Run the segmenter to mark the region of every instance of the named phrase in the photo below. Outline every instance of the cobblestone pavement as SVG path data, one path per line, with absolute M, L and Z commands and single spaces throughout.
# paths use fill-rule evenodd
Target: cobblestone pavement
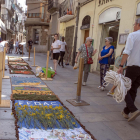
M 100 91 L 100 90 L 96 88 L 99 86 L 99 77 L 97 74 L 91 73 L 89 75 L 87 86 L 83 87 L 82 88 L 82 100 L 86 101 L 86 102 L 90 103 L 90 106 L 85 106 L 75 107 L 70 104 L 65 100 L 68 99 L 73 99 L 76 97 L 77 85 L 74 84 L 75 81 L 77 81 L 78 75 L 78 70 L 72 70 L 74 69 L 70 66 L 65 66 L 65 68 L 60 68 L 62 67 L 58 66 L 57 75 L 54 77 L 53 81 L 47 81 L 46 83 L 56 95 L 58 95 L 60 99 L 74 114 L 90 132 L 94 135 L 97 140 L 140 140 L 140 117 L 138 118 L 133 122 L 129 123 L 122 117 L 120 113 L 125 105 L 125 102 L 118 104 L 112 97 L 108 97 L 106 94 L 111 87 L 111 85 L 104 91 Z M 15 140 L 15 133 L 14 118 L 11 114 L 11 109 L 7 109 L 1 108 L 0 111 L 0 139 Z M 2 99 L 5 100 L 10 100 L 11 88 L 10 80 L 2 80 Z M 36 54 L 36 65 L 38 65 L 42 67 L 45 67 L 47 55 L 43 54 L 40 53 Z M 136 105 L 140 110 L 140 90 L 138 90 L 138 95 L 136 101 Z M 28 62 L 31 66 L 33 63 L 33 54 L 31 54 L 31 60 L 32 61 Z M 49 62 L 49 66 L 53 67 L 53 63 L 51 59 Z M 24 57 L 25 61 L 27 61 L 28 52 Z M 5 74 L 6 76 L 10 75 L 8 69 Z M 19 75 L 18 73 L 18 76 L 26 77 L 30 77 L 27 75 Z M 32 69 L 35 71 L 35 68 Z M 6 67 L 8 67 L 7 64 Z

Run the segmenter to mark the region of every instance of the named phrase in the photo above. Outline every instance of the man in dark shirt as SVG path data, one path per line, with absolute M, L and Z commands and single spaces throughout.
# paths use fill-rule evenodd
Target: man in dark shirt
M 32 46 L 33 42 L 31 38 L 28 42 L 29 48 L 30 49 L 32 49 Z

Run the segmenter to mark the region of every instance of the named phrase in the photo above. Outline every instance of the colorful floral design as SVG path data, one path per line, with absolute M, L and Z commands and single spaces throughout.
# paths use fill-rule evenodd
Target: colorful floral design
M 71 129 L 75 128 L 79 126 L 80 128 L 80 126 L 77 122 L 72 114 L 68 111 L 60 104 L 58 105 L 60 106 L 46 105 L 43 104 L 39 105 L 30 105 L 30 106 L 26 104 L 20 106 L 18 101 L 17 103 L 15 103 L 16 116 L 18 117 L 18 125 L 20 128 L 25 127 L 29 129 L 30 128 L 45 129 L 43 130 L 55 128 L 67 129 L 71 128 Z M 29 101 L 28 104 L 31 104 L 31 101 Z M 22 102 L 21 100 L 20 102 Z
M 15 94 L 30 94 L 43 95 L 54 95 L 54 94 L 51 90 L 45 91 L 36 91 L 30 90 L 32 91 L 28 90 L 13 90 L 12 93 Z
M 31 71 L 27 70 L 10 70 L 10 73 L 13 74 L 23 74 L 32 75 L 35 74 Z

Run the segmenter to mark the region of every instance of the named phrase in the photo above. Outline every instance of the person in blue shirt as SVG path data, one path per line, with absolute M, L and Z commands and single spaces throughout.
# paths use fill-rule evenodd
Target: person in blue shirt
M 113 38 L 112 37 L 109 37 L 105 38 L 105 45 L 102 50 L 100 54 L 99 53 L 99 57 L 98 60 L 99 58 L 100 68 L 100 86 L 98 88 L 102 90 L 106 89 L 105 88 L 103 85 L 104 81 L 105 83 L 104 78 L 105 76 L 107 71 L 109 70 L 110 65 L 108 61 L 109 57 L 111 58 L 113 53 L 114 53 L 114 46 L 111 45 L 112 41 L 113 43 Z

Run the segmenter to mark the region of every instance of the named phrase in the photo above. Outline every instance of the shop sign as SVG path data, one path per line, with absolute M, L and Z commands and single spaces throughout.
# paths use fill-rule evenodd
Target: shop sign
M 99 0 L 99 5 L 97 6 L 100 6 L 109 2 L 112 2 L 114 0 Z
M 140 3 L 138 3 L 137 10 L 137 14 L 135 15 L 140 15 Z
M 90 24 L 85 25 L 81 26 L 80 30 L 81 28 L 81 30 L 88 29 L 90 28 Z
M 123 33 L 125 34 L 120 34 L 119 37 L 119 42 L 118 43 L 122 45 L 126 43 L 128 35 L 130 34 L 127 33 Z

